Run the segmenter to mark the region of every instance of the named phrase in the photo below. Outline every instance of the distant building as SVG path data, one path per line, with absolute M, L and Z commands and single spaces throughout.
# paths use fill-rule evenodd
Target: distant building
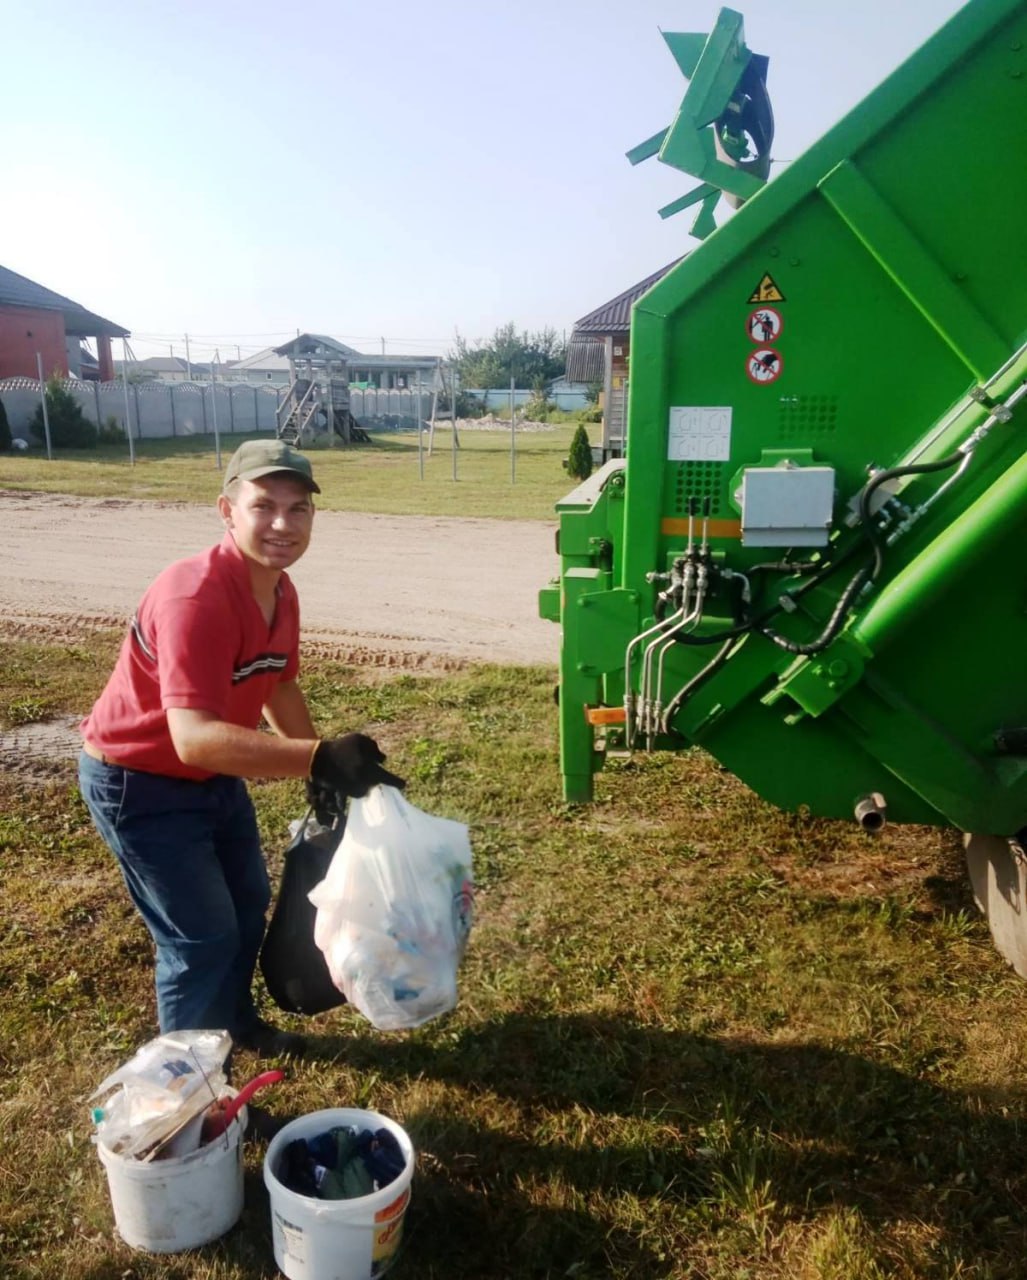
M 83 377 L 81 339 L 94 338 L 97 347 L 96 370 L 101 380 L 111 380 L 114 375 L 111 338 L 130 336 L 128 330 L 87 310 L 79 304 L 4 267 L 0 267 L 0 378 L 17 377 L 37 378 L 41 359 L 44 378 L 56 373 L 64 376 Z
M 142 360 L 130 361 L 128 367 L 129 372 L 138 378 L 149 378 L 156 381 L 169 382 L 182 382 L 190 380 L 186 362 L 176 357 L 152 357 Z M 123 362 L 117 360 L 115 364 L 116 372 L 120 375 Z
M 682 260 L 679 258 L 576 321 L 568 345 L 566 377 L 570 382 L 602 383 L 600 403 L 603 411 L 602 459 L 624 456 L 629 372 L 631 310 L 635 302 Z
M 274 349 L 276 355 L 295 365 L 312 359 L 316 363 L 328 362 L 336 364 L 344 361 L 349 384 L 354 387 L 387 390 L 407 390 L 415 387 L 419 373 L 424 386 L 430 386 L 441 357 L 430 355 L 373 355 L 361 353 L 330 337 L 314 334 L 301 334 L 289 342 Z

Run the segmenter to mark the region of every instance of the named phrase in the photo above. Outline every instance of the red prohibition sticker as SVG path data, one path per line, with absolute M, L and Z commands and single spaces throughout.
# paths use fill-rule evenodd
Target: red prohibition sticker
M 773 343 L 780 337 L 783 327 L 783 318 L 780 311 L 772 307 L 758 307 L 747 318 L 747 332 L 749 337 L 753 342 L 765 345 Z
M 760 347 L 749 355 L 747 359 L 746 370 L 747 375 L 752 382 L 762 385 L 773 383 L 781 374 L 783 367 L 783 363 L 780 353 L 770 347 Z

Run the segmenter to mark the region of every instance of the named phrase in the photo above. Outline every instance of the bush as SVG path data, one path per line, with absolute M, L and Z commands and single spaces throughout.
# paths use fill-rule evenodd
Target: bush
M 0 451 L 5 452 L 9 452 L 12 448 L 12 436 L 5 409 L 1 400 L 0 402 Z
M 581 423 L 576 430 L 571 442 L 566 468 L 571 476 L 583 480 L 588 478 L 592 471 L 592 454 L 588 434 L 585 425 Z
M 523 405 L 522 415 L 527 421 L 544 422 L 549 422 L 551 412 L 555 409 L 555 405 L 546 399 L 544 392 L 535 391 L 531 399 Z
M 65 387 L 59 374 L 54 374 L 47 380 L 44 393 L 49 421 L 50 440 L 53 447 L 82 448 L 93 448 L 97 445 L 98 434 L 96 426 L 85 417 L 75 398 Z M 40 442 L 45 443 L 46 434 L 41 404 L 36 410 L 29 424 L 30 431 Z
M 126 440 L 126 434 L 124 428 L 118 418 L 112 414 L 107 417 L 98 429 L 97 436 L 99 444 L 123 444 Z

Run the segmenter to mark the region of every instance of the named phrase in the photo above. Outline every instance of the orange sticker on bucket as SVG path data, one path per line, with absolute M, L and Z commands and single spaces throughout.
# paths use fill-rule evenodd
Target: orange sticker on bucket
M 382 1273 L 391 1262 L 401 1243 L 405 1209 L 409 1198 L 409 1189 L 406 1189 L 400 1196 L 384 1209 L 375 1214 L 375 1221 L 387 1223 L 375 1232 L 372 1251 L 372 1274 L 377 1275 Z
M 375 1215 L 375 1222 L 386 1222 L 394 1218 L 404 1210 L 409 1199 L 410 1193 L 409 1188 L 405 1188 L 403 1192 L 397 1198 L 384 1208 L 378 1211 Z

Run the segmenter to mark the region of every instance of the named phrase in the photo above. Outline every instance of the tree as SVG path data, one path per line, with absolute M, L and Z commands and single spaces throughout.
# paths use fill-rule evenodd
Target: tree
M 566 465 L 568 473 L 573 477 L 583 480 L 590 476 L 593 464 L 591 448 L 587 431 L 584 424 L 579 424 L 572 439 L 569 451 L 569 455 Z
M 0 401 L 0 452 L 9 452 L 12 448 L 12 436 L 7 416 L 2 401 Z
M 518 334 L 513 321 L 496 329 L 491 339 L 471 344 L 457 333 L 454 351 L 449 353 L 448 359 L 456 364 L 463 386 L 484 389 L 509 387 L 512 377 L 517 388 L 537 389 L 564 372 L 566 365 L 566 344 L 553 328 L 547 328 L 534 332 L 524 331 Z
M 87 419 L 75 398 L 64 386 L 60 374 L 55 373 L 46 381 L 44 393 L 49 424 L 50 440 L 53 447 L 84 448 L 95 448 L 97 441 L 97 427 Z M 41 404 L 36 410 L 29 424 L 30 431 L 41 443 L 46 441 L 46 433 Z

